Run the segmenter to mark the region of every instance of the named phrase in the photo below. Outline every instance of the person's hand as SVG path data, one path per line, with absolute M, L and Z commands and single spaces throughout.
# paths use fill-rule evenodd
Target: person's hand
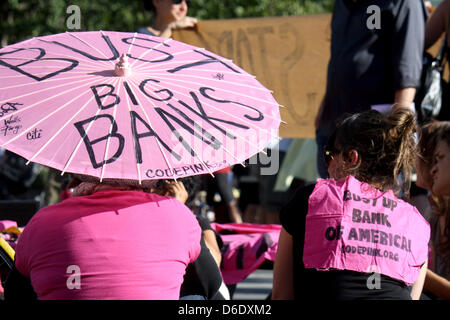
M 433 10 L 433 6 L 431 2 L 430 1 L 426 1 L 424 2 L 426 9 L 427 9 L 429 14 L 431 14 Z
M 184 203 L 188 200 L 189 195 L 185 188 L 184 184 L 180 181 L 176 182 L 172 181 L 167 184 L 166 188 L 166 192 L 164 195 L 173 197 L 180 201 L 180 202 Z
M 193 27 L 197 24 L 198 20 L 197 19 L 192 17 L 187 16 L 182 19 L 174 22 L 173 21 L 170 25 L 170 28 L 173 30 L 178 29 L 182 29 L 186 28 Z

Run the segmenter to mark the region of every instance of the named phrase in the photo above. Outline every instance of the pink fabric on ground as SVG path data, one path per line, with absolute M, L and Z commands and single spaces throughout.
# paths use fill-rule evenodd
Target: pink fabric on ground
M 363 272 L 378 272 L 408 284 L 414 283 L 419 275 L 420 268 L 427 259 L 430 234 L 430 226 L 415 207 L 395 196 L 392 191 L 382 192 L 352 177 L 337 181 L 330 179 L 319 179 L 312 194 L 309 198 L 308 213 L 306 219 L 306 228 L 303 261 L 306 268 L 314 268 L 320 270 L 336 269 Z
M 222 261 L 221 270 L 224 282 L 226 285 L 235 284 L 243 280 L 260 266 L 265 260 L 274 261 L 276 254 L 281 225 L 272 224 L 270 225 L 264 225 L 245 223 L 238 224 L 234 223 L 222 224 L 212 223 L 211 226 L 216 232 L 221 233 L 221 237 L 224 243 L 222 251 Z
M 44 208 L 37 213 L 27 225 L 19 240 L 16 250 L 16 264 L 19 271 L 26 276 L 30 276 L 32 284 L 40 299 L 116 299 L 120 300 L 135 299 L 178 299 L 186 266 L 197 258 L 200 251 L 200 242 L 201 230 L 195 217 L 189 209 L 173 198 L 134 191 L 120 191 L 104 190 L 88 196 L 70 198 L 58 204 Z M 77 288 L 77 278 L 80 284 Z

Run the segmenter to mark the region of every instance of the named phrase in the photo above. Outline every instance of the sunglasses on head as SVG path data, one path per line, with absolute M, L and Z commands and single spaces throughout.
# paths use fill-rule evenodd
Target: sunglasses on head
M 190 1 L 189 0 L 172 0 L 172 4 L 173 4 L 177 5 L 183 3 L 181 2 L 185 1 L 188 6 Z

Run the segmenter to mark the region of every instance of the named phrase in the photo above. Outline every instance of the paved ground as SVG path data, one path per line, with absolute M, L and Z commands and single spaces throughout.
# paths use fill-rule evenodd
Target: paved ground
M 250 275 L 243 281 L 238 284 L 234 294 L 232 300 L 265 300 L 268 296 L 272 290 L 273 270 L 268 270 L 258 269 Z

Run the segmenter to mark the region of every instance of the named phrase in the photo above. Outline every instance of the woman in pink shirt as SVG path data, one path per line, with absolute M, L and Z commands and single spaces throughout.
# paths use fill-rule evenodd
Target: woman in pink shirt
M 75 189 L 73 197 L 55 205 L 46 207 L 37 212 L 27 225 L 19 240 L 16 251 L 16 278 L 22 276 L 29 279 L 38 299 L 81 299 L 146 300 L 150 299 L 167 300 L 179 299 L 180 288 L 187 265 L 195 260 L 199 254 L 201 230 L 194 216 L 187 207 L 174 198 L 149 193 L 154 182 L 148 181 L 140 187 L 136 181 L 120 180 L 111 180 L 101 184 L 91 178 L 82 177 L 83 182 Z M 8 288 L 13 286 L 14 280 L 5 287 L 5 297 L 8 298 Z

